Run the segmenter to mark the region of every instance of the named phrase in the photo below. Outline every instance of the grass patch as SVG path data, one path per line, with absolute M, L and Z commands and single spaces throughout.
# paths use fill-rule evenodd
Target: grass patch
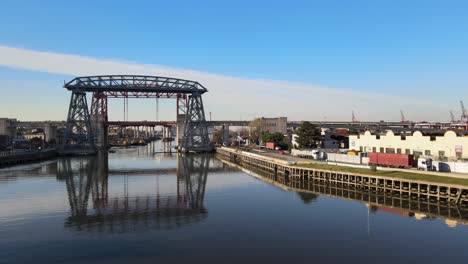
M 464 185 L 468 186 L 468 179 L 464 179 L 447 176 L 440 176 L 427 174 L 423 174 L 408 172 L 379 170 L 377 167 L 377 171 L 373 171 L 369 169 L 363 168 L 355 168 L 343 166 L 334 165 L 318 164 L 299 164 L 298 167 L 312 168 L 315 169 L 335 171 L 351 173 L 363 174 L 379 176 L 394 178 L 402 179 L 415 180 L 428 181 L 436 183 Z

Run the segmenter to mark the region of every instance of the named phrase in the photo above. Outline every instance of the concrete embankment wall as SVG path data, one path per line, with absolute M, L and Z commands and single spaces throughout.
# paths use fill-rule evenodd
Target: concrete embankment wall
M 455 199 L 451 198 L 447 199 L 447 186 L 428 185 L 412 183 L 409 184 L 403 181 L 395 180 L 379 180 L 376 182 L 366 182 L 366 178 L 357 176 L 348 178 L 341 178 L 340 174 L 329 174 L 329 177 L 322 178 L 312 177 L 300 177 L 302 176 L 290 177 L 270 172 L 265 172 L 264 167 L 260 164 L 247 161 L 241 165 L 239 161 L 233 161 L 232 153 L 220 151 L 218 157 L 225 163 L 240 169 L 246 173 L 271 184 L 286 191 L 307 192 L 342 199 L 361 202 L 369 206 L 378 206 L 380 210 L 382 206 L 389 210 L 396 210 L 399 212 L 405 212 L 407 216 L 413 214 L 429 218 L 438 217 L 453 224 L 459 223 L 468 224 L 468 207 L 465 201 L 454 205 Z M 459 189 L 455 187 L 450 187 L 448 196 L 454 196 Z M 424 193 L 429 190 L 431 197 Z
M 50 149 L 52 150 L 47 150 L 30 152 L 26 152 L 9 154 L 5 154 L 1 156 L 0 157 L 0 167 L 3 167 L 16 165 L 28 163 L 37 161 L 44 160 L 56 157 L 58 155 L 56 150 L 54 149 Z
M 252 167 L 263 172 L 274 175 L 274 177 L 283 177 L 285 181 L 294 180 L 313 182 L 333 186 L 347 186 L 361 191 L 382 193 L 383 194 L 396 194 L 416 200 L 423 199 L 468 205 L 468 186 L 453 184 L 446 184 L 421 180 L 405 179 L 367 174 L 363 174 L 310 168 L 299 167 L 277 162 L 277 160 L 268 158 L 261 155 L 249 153 L 227 148 L 217 149 L 217 153 L 226 159 L 247 168 Z

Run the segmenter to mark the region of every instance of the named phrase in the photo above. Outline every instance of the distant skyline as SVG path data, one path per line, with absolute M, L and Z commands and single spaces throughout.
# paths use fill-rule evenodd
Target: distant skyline
M 468 86 L 468 37 L 466 33 L 468 5 L 465 1 L 393 1 L 384 3 L 379 1 L 287 1 L 240 1 L 230 2 L 208 1 L 134 1 L 125 3 L 112 1 L 6 1 L 1 2 L 0 31 L 0 117 L 13 117 L 25 120 L 65 120 L 70 94 L 61 87 L 64 81 L 79 75 L 114 74 L 142 74 L 186 78 L 200 82 L 210 90 L 204 98 L 207 115 L 212 112 L 213 119 L 250 119 L 261 116 L 286 116 L 291 120 L 350 120 L 353 109 L 359 120 L 399 120 L 401 109 L 409 120 L 449 121 L 449 110 L 460 116 L 459 99 L 468 102 L 466 90 Z M 130 120 L 155 120 L 155 101 L 130 100 Z M 160 119 L 175 120 L 175 102 L 171 100 L 160 100 Z M 110 104 L 110 119 L 123 120 L 123 103 L 113 99 Z

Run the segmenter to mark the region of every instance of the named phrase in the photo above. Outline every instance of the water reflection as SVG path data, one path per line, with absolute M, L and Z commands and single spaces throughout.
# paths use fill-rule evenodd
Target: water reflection
M 387 193 L 376 192 L 375 190 L 364 190 L 355 188 L 351 185 L 334 185 L 326 182 L 322 183 L 313 181 L 303 180 L 298 180 L 280 175 L 261 170 L 248 164 L 246 164 L 242 167 L 225 159 L 222 155 L 217 157 L 227 164 L 239 168 L 245 172 L 273 185 L 279 188 L 296 192 L 300 199 L 306 204 L 310 204 L 317 200 L 320 195 L 347 200 L 360 202 L 364 204 L 368 207 L 370 213 L 375 213 L 380 211 L 405 217 L 413 217 L 417 220 L 443 219 L 448 227 L 454 227 L 459 224 L 468 225 L 468 205 L 464 204 L 457 204 L 433 198 L 428 198 L 413 196 L 407 194 Z
M 109 195 L 109 161 L 107 153 L 101 153 L 95 157 L 69 158 L 59 159 L 57 163 L 57 179 L 65 181 L 70 209 L 70 215 L 66 220 L 65 226 L 79 230 L 113 232 L 119 232 L 134 231 L 141 228 L 169 229 L 197 222 L 207 217 L 207 211 L 204 205 L 204 196 L 211 156 L 201 155 L 178 155 L 176 173 L 172 173 L 173 168 L 165 169 L 118 170 L 111 171 L 112 175 L 119 175 L 124 178 L 123 193 Z M 133 193 L 129 189 L 129 180 L 134 174 L 141 175 L 147 173 L 157 175 L 176 175 L 176 193 L 168 193 L 162 194 L 155 190 L 153 194 L 143 194 L 139 192 Z
M 309 204 L 316 201 L 318 197 L 318 195 L 313 193 L 301 192 L 300 191 L 296 193 L 298 194 L 298 195 L 303 202 L 305 204 Z

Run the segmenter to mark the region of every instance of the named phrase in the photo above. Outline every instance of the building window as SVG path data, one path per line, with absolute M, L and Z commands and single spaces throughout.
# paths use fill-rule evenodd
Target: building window
M 380 149 L 380 153 L 384 153 L 384 148 L 382 146 Z
M 379 140 L 380 140 L 380 135 L 376 135 L 376 139 Z
M 447 161 L 448 159 L 449 158 L 445 157 L 445 151 L 439 151 L 439 160 L 442 161 Z
M 363 152 L 363 147 L 361 145 L 359 149 L 360 149 L 360 152 Z
M 430 150 L 425 150 L 425 154 L 426 156 L 430 156 L 431 154 Z
M 393 148 L 386 148 L 386 153 L 389 153 L 394 154 L 395 153 L 395 149 Z
M 376 149 L 376 147 L 373 147 L 372 150 L 372 152 L 375 152 L 373 153 L 377 152 Z
M 401 149 L 399 147 L 397 150 L 397 154 L 401 154 Z
M 406 140 L 406 135 L 401 135 L 401 140 Z
M 411 150 L 409 149 L 405 149 L 405 154 L 409 154 L 407 155 L 411 154 Z

